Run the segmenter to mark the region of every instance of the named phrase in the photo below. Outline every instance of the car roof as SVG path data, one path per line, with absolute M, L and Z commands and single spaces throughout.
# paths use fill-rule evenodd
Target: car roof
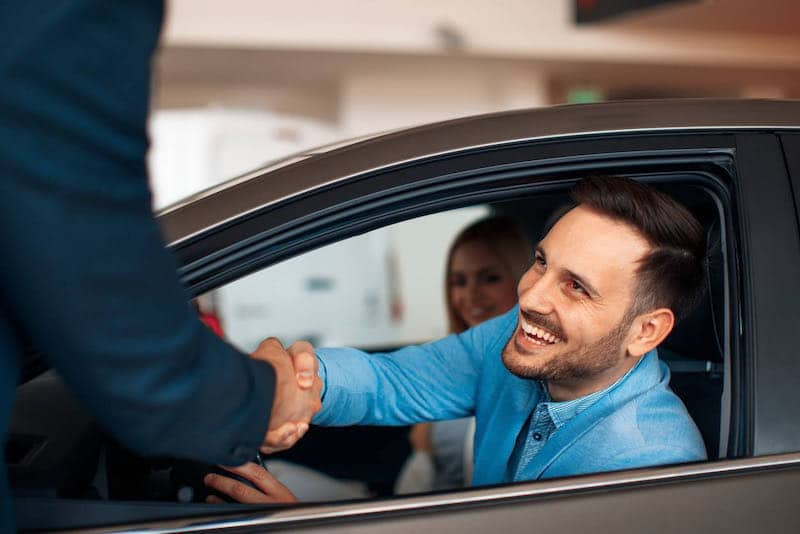
M 519 110 L 474 116 L 387 132 L 328 145 L 293 155 L 189 197 L 160 211 L 157 215 L 170 245 L 174 245 L 230 220 L 301 193 L 343 180 L 354 175 L 433 156 L 475 148 L 538 139 L 585 136 L 608 133 L 697 130 L 763 129 L 767 130 L 800 128 L 800 101 L 721 99 L 687 99 L 683 100 L 645 100 L 557 106 Z

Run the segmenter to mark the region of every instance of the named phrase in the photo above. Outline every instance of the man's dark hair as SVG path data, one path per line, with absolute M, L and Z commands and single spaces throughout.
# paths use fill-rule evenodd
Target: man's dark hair
M 571 195 L 576 203 L 615 220 L 628 224 L 639 232 L 651 244 L 651 250 L 641 259 L 637 274 L 638 281 L 632 308 L 636 314 L 660 307 L 666 307 L 672 310 L 677 320 L 684 319 L 699 302 L 705 291 L 705 266 L 706 244 L 705 233 L 700 223 L 686 208 L 667 195 L 654 188 L 626 178 L 607 176 L 591 176 L 580 181 L 572 188 Z

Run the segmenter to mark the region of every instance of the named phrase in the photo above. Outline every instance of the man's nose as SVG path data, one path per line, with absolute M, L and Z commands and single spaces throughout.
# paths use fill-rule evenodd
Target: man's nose
M 553 291 L 556 289 L 555 284 L 547 275 L 539 277 L 534 276 L 530 277 L 526 274 L 519 283 L 519 305 L 522 310 L 531 310 L 546 315 L 553 311 Z

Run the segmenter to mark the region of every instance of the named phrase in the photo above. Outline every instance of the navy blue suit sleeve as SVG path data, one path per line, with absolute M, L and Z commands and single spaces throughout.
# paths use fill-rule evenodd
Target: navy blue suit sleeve
M 151 58 L 158 40 L 163 13 L 162 2 L 149 0 L 53 0 L 0 3 L 0 33 L 5 41 L 0 53 L 0 300 L 9 321 L 38 347 L 104 426 L 129 447 L 146 454 L 182 456 L 215 463 L 240 464 L 254 454 L 266 433 L 276 378 L 271 365 L 248 358 L 213 335 L 195 318 L 177 278 L 175 261 L 165 249 L 160 229 L 151 214 L 145 159 L 147 145 L 146 120 L 149 104 Z

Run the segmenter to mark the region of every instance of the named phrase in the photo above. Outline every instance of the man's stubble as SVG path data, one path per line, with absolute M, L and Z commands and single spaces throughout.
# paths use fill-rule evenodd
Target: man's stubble
M 610 332 L 593 344 L 565 354 L 558 354 L 548 357 L 519 354 L 514 346 L 517 329 L 502 351 L 503 363 L 512 374 L 525 379 L 559 382 L 566 382 L 584 380 L 601 374 L 616 365 L 624 356 L 623 343 L 634 318 L 629 311 Z

